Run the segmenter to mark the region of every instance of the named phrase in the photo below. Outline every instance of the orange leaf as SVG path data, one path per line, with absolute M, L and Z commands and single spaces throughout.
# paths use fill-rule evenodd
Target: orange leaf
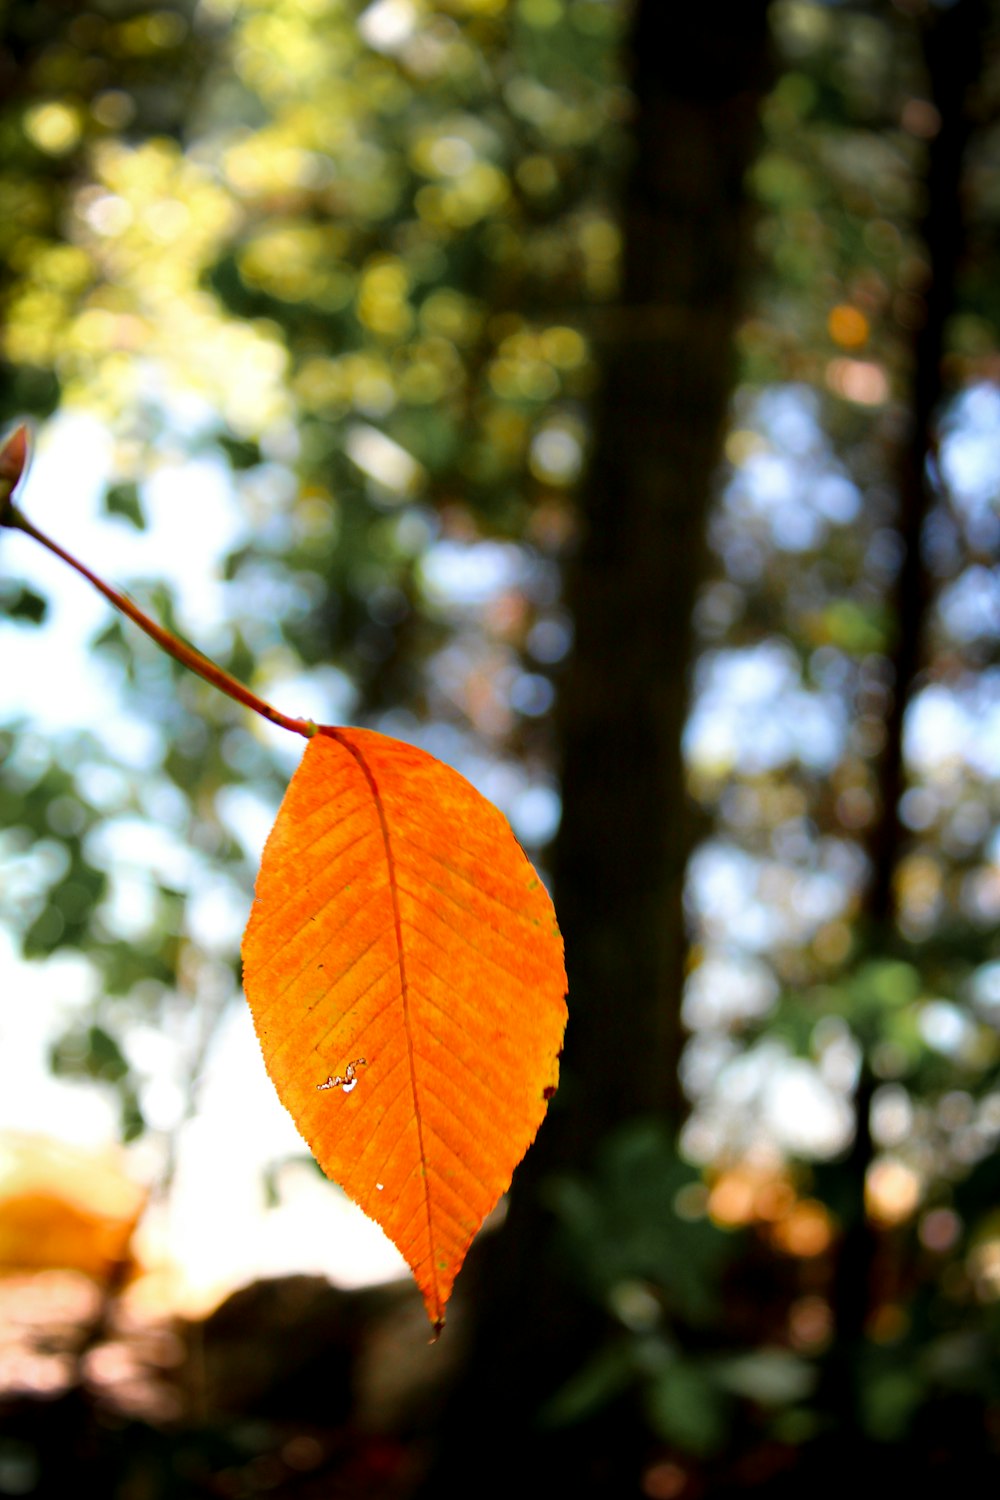
M 324 729 L 311 739 L 267 841 L 243 947 L 245 989 L 268 1070 L 280 1097 L 324 1170 L 383 1228 L 410 1264 L 436 1329 L 470 1242 L 534 1138 L 556 1084 L 566 1013 L 562 945 L 550 899 L 501 814 L 460 775 L 421 750 L 369 731 Z

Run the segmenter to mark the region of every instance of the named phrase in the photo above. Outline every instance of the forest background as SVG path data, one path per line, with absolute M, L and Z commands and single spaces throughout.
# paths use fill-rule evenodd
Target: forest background
M 957 1485 L 995 1476 L 1000 1432 L 998 774 L 1000 770 L 997 9 L 983 0 L 663 6 L 648 0 L 202 0 L 197 4 L 7 2 L 0 37 L 0 417 L 38 423 L 38 455 L 23 498 L 31 517 L 283 709 L 409 737 L 457 766 L 494 799 L 551 882 L 567 944 L 571 1015 L 562 1087 L 497 1226 L 471 1256 L 445 1338 L 429 1352 L 406 1290 L 332 1291 L 318 1242 L 348 1235 L 336 1190 L 315 1177 L 268 1107 L 243 1016 L 237 950 L 259 851 L 296 753 L 178 670 L 12 534 L 0 545 L 0 1010 L 3 1152 L 0 1246 L 9 1315 L 0 1354 L 0 1494 L 60 1493 L 86 1475 L 121 1496 L 506 1493 L 528 1473 L 569 1493 L 654 1497 L 829 1491 L 855 1481 Z M 248 1159 L 302 1255 L 208 1311 L 231 1215 L 225 1185 Z M 188 1211 L 180 1276 L 153 1275 L 154 1230 L 177 1223 L 182 1169 L 193 1154 L 209 1164 L 209 1191 Z M 238 1282 L 278 1269 L 262 1213 L 242 1238 Z M 126 1143 L 126 1169 L 82 1154 L 116 1134 Z M 369 1239 L 353 1279 L 394 1269 Z

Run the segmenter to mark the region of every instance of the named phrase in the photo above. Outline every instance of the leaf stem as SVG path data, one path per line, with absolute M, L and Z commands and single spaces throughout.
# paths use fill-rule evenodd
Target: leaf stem
M 81 562 L 34 526 L 10 501 L 0 507 L 0 525 L 21 530 L 75 570 L 160 646 L 166 653 L 237 702 L 274 724 L 309 739 L 318 731 L 313 721 L 288 717 L 256 695 L 219 666 L 154 621 L 124 594 L 105 582 Z

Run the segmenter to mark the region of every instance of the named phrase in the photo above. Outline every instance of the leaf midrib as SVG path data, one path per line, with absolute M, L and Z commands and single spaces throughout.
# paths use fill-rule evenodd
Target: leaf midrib
M 430 1272 L 435 1301 L 434 1322 L 438 1329 L 443 1323 L 443 1309 L 438 1282 L 437 1259 L 429 1190 L 428 1165 L 416 1072 L 414 1042 L 404 944 L 395 859 L 385 808 L 375 776 L 363 752 L 345 732 L 335 729 L 328 729 L 324 732 L 352 756 L 364 776 L 376 810 L 386 859 L 389 891 L 391 896 L 398 960 L 403 1017 L 421 1170 L 421 1188 L 427 1225 Z

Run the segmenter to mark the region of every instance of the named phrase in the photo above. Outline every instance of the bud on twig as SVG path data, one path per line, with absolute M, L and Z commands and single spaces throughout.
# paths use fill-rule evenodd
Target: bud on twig
M 28 450 L 28 430 L 25 424 L 20 424 L 0 447 L 0 509 L 4 506 L 22 477 L 26 465 Z

